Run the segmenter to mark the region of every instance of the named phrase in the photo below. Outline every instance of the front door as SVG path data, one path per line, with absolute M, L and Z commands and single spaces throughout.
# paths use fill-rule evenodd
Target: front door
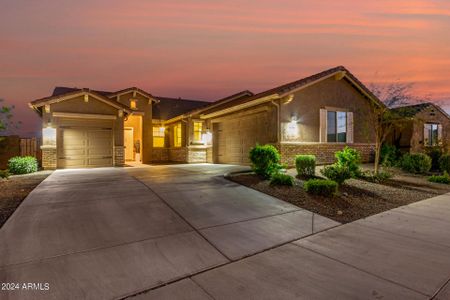
M 127 127 L 125 128 L 124 129 L 124 136 L 125 156 L 125 160 L 129 161 L 134 160 L 134 151 L 133 132 L 133 128 L 131 127 Z

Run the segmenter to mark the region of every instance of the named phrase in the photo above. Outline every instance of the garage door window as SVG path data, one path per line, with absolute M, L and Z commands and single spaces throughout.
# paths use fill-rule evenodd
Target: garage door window
M 182 143 L 182 132 L 181 125 L 180 123 L 174 126 L 174 147 L 181 147 Z

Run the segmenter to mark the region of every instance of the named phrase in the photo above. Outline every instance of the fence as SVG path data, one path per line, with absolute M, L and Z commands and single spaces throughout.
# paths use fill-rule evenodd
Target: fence
M 37 158 L 40 164 L 42 155 L 40 147 L 41 145 L 41 138 L 21 138 L 18 136 L 5 136 L 1 137 L 0 144 L 0 169 L 6 169 L 9 158 L 16 156 L 32 156 Z

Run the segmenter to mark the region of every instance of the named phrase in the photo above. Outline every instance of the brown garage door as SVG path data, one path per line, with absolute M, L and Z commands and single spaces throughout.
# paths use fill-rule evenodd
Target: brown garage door
M 268 126 L 268 117 L 266 112 L 244 117 L 228 120 L 214 124 L 214 137 L 215 159 L 215 163 L 240 164 L 248 165 L 249 163 L 248 154 L 251 148 L 258 144 L 270 143 L 270 132 Z
M 59 126 L 58 143 L 58 168 L 78 168 L 101 167 L 106 167 L 113 166 L 113 129 L 106 124 L 91 122 L 87 122 L 85 126 Z

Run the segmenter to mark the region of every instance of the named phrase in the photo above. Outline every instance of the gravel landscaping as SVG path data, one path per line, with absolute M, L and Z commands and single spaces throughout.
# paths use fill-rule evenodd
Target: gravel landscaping
M 314 196 L 306 193 L 303 187 L 304 181 L 300 179 L 296 178 L 293 187 L 281 186 L 271 186 L 267 180 L 263 180 L 255 174 L 241 174 L 232 176 L 228 179 L 283 200 L 308 210 L 342 223 L 346 223 L 401 206 L 450 192 L 450 185 L 431 183 L 427 181 L 425 177 L 421 176 L 415 176 L 397 172 L 395 176 L 382 184 L 353 179 L 347 180 L 344 185 L 340 187 L 338 195 L 333 197 Z M 295 171 L 291 170 L 288 172 L 294 175 Z
M 9 217 L 17 208 L 20 204 L 33 189 L 48 176 L 51 174 L 51 171 L 42 171 L 34 173 L 23 175 L 19 175 L 11 176 L 7 181 L 6 179 L 0 180 L 0 227 L 6 222 Z

